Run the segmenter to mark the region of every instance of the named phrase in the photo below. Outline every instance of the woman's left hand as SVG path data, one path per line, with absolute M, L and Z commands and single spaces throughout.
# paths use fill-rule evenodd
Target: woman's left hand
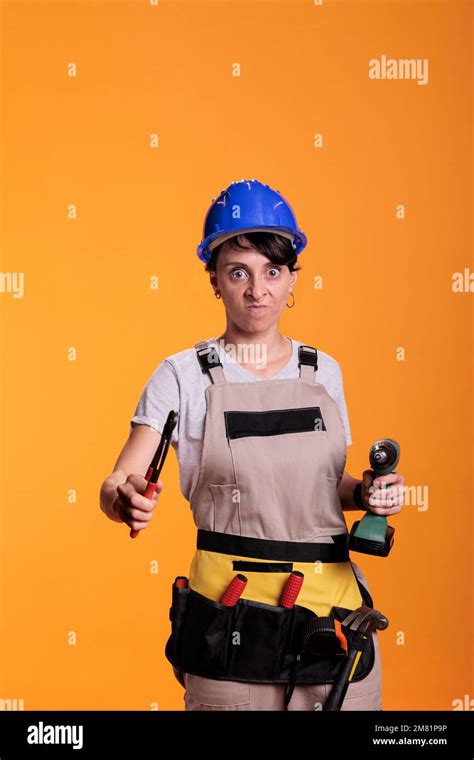
M 379 515 L 385 516 L 398 513 L 401 511 L 404 501 L 404 478 L 400 473 L 394 472 L 384 475 L 376 476 L 374 472 L 370 469 L 364 471 L 362 477 L 362 486 L 361 495 L 364 506 L 367 510 Z

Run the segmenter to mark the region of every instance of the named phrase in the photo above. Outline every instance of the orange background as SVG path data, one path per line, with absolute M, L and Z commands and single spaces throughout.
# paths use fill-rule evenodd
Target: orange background
M 396 527 L 395 545 L 388 559 L 353 554 L 367 576 L 376 607 L 389 617 L 390 627 L 381 634 L 384 709 L 453 709 L 453 701 L 472 693 L 472 294 L 452 292 L 452 273 L 472 267 L 470 217 L 472 203 L 471 69 L 472 3 L 463 2 L 252 2 L 83 2 L 3 2 L 2 271 L 25 272 L 24 298 L 1 292 L 1 366 L 0 699 L 24 699 L 24 709 L 183 709 L 182 691 L 164 655 L 173 578 L 188 571 L 196 537 L 189 506 L 180 493 L 176 455 L 170 452 L 164 472 L 165 489 L 150 527 L 132 542 L 126 527 L 109 521 L 99 509 L 99 490 L 127 438 L 130 420 L 143 387 L 160 360 L 224 329 L 223 303 L 216 300 L 195 250 L 210 201 L 233 180 L 256 178 L 281 192 L 292 206 L 309 242 L 301 256 L 295 308 L 283 313 L 279 331 L 327 352 L 341 363 L 353 440 L 348 455 L 347 472 L 360 478 L 373 440 L 388 436 L 401 442 L 400 470 L 407 485 L 429 489 L 429 507 L 425 512 L 410 504 L 388 521 Z M 429 59 L 429 83 L 423 87 L 413 80 L 368 80 L 368 60 L 381 57 Z M 77 219 L 67 219 L 68 204 L 77 204 Z M 159 134 L 159 148 L 149 148 L 150 134 Z M 67 76 L 68 63 L 77 63 L 77 77 Z M 405 205 L 406 219 L 396 218 L 396 205 Z M 323 290 L 313 288 L 316 275 L 324 277 Z M 152 276 L 160 278 L 158 291 L 149 289 Z M 69 489 L 77 489 L 77 503 L 68 502 Z M 323 135 L 323 148 L 313 146 L 316 133 Z M 77 361 L 67 360 L 70 346 L 77 349 Z M 396 361 L 399 346 L 405 349 L 406 361 Z M 231 76 L 236 61 L 241 65 L 241 77 Z M 360 512 L 346 513 L 349 527 Z

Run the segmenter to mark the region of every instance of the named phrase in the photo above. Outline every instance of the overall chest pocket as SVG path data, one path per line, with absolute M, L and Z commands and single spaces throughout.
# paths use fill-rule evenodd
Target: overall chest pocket
M 285 540 L 303 540 L 320 534 L 328 496 L 326 477 L 328 469 L 328 433 L 322 411 L 318 406 L 261 411 L 224 411 L 225 430 L 232 461 L 234 480 L 241 493 L 240 514 L 240 532 L 246 535 Z
M 213 500 L 213 508 L 214 512 L 213 519 L 213 530 L 219 532 L 241 535 L 240 504 L 240 492 L 236 483 L 224 484 L 216 484 L 210 483 L 209 487 Z

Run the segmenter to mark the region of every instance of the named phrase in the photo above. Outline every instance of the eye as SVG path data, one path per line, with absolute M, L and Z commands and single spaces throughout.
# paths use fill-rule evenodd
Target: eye
M 241 269 L 235 269 L 231 271 L 231 276 L 235 279 L 242 279 L 242 277 L 233 277 L 233 276 L 236 272 L 240 272 L 245 274 L 245 270 Z
M 269 271 L 269 272 L 273 271 L 277 273 L 278 274 L 274 277 L 271 278 L 276 278 L 276 276 L 280 273 L 281 269 L 278 267 L 273 267 L 267 271 Z

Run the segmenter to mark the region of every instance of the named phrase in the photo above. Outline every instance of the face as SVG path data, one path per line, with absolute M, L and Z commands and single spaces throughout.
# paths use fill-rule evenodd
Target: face
M 268 258 L 252 247 L 243 250 L 231 248 L 226 240 L 218 255 L 216 273 L 210 273 L 210 279 L 214 289 L 221 294 L 229 318 L 236 324 L 247 330 L 254 326 L 258 329 L 265 329 L 277 320 L 281 312 L 286 307 L 289 293 L 297 280 L 297 272 L 291 272 L 286 265 L 275 265 Z M 254 309 L 253 305 L 263 307 Z

